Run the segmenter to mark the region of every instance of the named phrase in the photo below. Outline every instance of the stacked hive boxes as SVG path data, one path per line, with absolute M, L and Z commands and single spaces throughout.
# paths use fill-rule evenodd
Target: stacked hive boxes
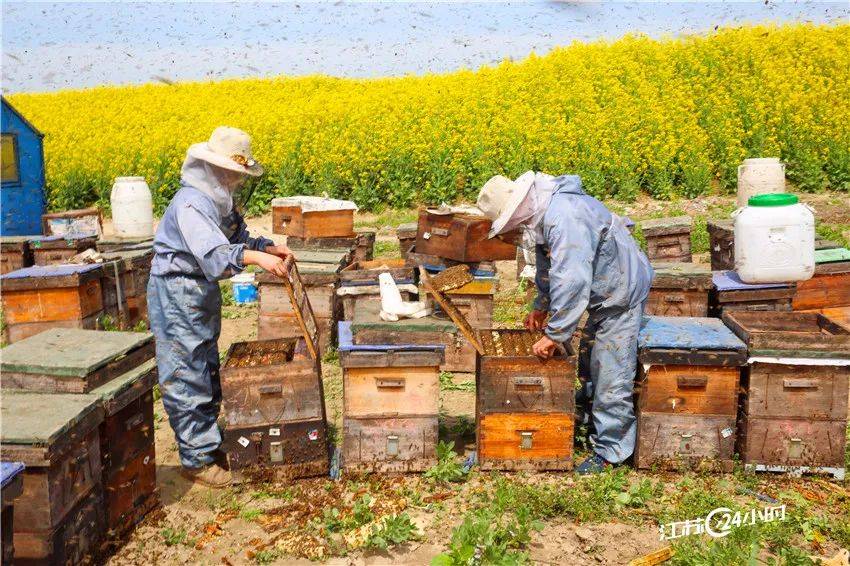
M 338 286 L 340 270 L 349 263 L 351 253 L 347 250 L 296 250 L 295 255 L 299 268 L 300 275 L 313 309 L 313 313 L 320 330 L 320 351 L 325 352 L 333 341 L 334 325 L 340 318 L 340 304 L 337 300 L 336 290 Z M 296 312 L 292 304 L 284 281 L 271 273 L 262 273 L 257 275 L 259 298 L 259 321 L 258 338 L 265 339 L 298 337 L 302 335 Z
M 692 262 L 691 245 L 691 233 L 693 222 L 689 216 L 681 216 L 679 217 L 647 220 L 640 223 L 641 230 L 646 240 L 648 258 L 651 262 L 688 263 Z
M 763 311 L 790 311 L 792 299 L 796 290 L 796 285 L 792 283 L 754 284 L 747 284 L 741 281 L 736 272 L 732 271 L 715 271 L 712 275 L 713 289 L 711 295 L 711 311 L 714 316 L 721 316 L 723 312 L 738 310 Z
M 381 259 L 366 261 L 355 261 L 341 271 L 339 275 L 340 285 L 336 292 L 342 304 L 343 320 L 352 321 L 357 308 L 369 303 L 380 303 L 380 293 L 378 277 L 382 273 L 389 273 L 397 285 L 404 300 L 411 300 L 412 296 L 417 293 L 415 267 L 407 264 L 404 259 Z
M 344 427 L 343 438 L 343 466 L 346 470 L 361 471 L 403 472 L 424 471 L 436 463 L 436 448 L 438 435 L 439 367 L 443 360 L 444 345 L 436 345 L 395 343 L 362 345 L 353 345 L 350 322 L 341 322 L 339 326 L 340 346 L 340 364 L 343 369 Z
M 418 227 L 416 222 L 399 224 L 396 229 L 397 238 L 399 242 L 400 252 L 402 259 L 406 259 L 409 251 L 414 248 L 416 241 Z
M 735 269 L 734 248 L 734 228 L 732 220 L 720 219 L 722 220 L 711 220 L 707 222 L 707 229 L 709 236 L 711 267 L 712 271 L 729 271 Z
M 415 252 L 464 263 L 472 263 L 485 261 L 510 260 L 515 259 L 516 249 L 514 245 L 497 238 L 488 238 L 491 222 L 475 209 L 455 211 L 451 209 L 446 210 L 427 208 L 421 208 L 419 215 Z
M 121 535 L 134 526 L 147 512 L 159 503 L 156 488 L 152 390 L 156 380 L 153 336 L 147 333 L 103 332 L 69 329 L 54 329 L 7 347 L 2 360 L 4 404 L 9 398 L 12 408 L 29 403 L 49 405 L 65 403 L 77 398 L 86 400 L 85 407 L 93 401 L 97 408 L 97 417 L 93 423 L 92 441 L 98 448 L 86 448 L 98 463 L 95 483 L 99 484 L 96 509 L 100 516 L 106 508 L 104 527 L 112 534 Z M 43 432 L 40 424 L 16 412 L 3 415 L 5 424 L 13 423 L 19 435 L 8 442 L 13 443 L 25 440 L 27 430 Z M 72 429 L 82 416 L 65 415 L 69 420 L 64 424 L 56 422 L 51 425 L 65 427 L 42 437 L 58 444 L 80 438 L 81 434 Z M 31 529 L 34 523 L 24 520 L 16 524 L 16 528 Z M 30 464 L 26 461 L 25 483 L 31 470 Z M 44 505 L 55 505 L 49 493 Z M 7 442 L 5 425 L 2 444 Z
M 747 361 L 746 345 L 717 319 L 680 317 L 646 317 L 639 339 L 639 359 L 641 367 L 635 389 L 638 426 L 635 465 L 639 468 L 657 467 L 674 469 L 695 467 L 731 471 L 734 452 L 740 369 Z
M 119 293 L 123 296 L 126 303 L 126 327 L 132 327 L 141 321 L 147 321 L 147 286 L 150 275 L 153 253 L 152 248 L 145 246 L 139 246 L 132 249 L 128 249 L 106 252 L 102 254 L 105 261 L 104 268 L 104 276 L 108 277 L 110 273 L 122 273 L 120 288 L 114 284 L 114 279 L 109 281 L 116 296 L 116 305 L 118 301 Z M 107 282 L 104 281 L 104 292 L 106 297 Z
M 739 419 L 739 452 L 746 467 L 758 470 L 805 472 L 827 472 L 839 479 L 844 478 L 847 416 L 848 382 L 850 375 L 850 332 L 818 313 L 792 313 L 726 312 L 723 321 L 748 345 L 750 360 L 742 382 L 743 395 Z
M 574 386 L 577 358 L 571 353 L 569 344 L 564 344 L 565 351 L 546 361 L 541 361 L 530 349 L 543 333 L 518 330 L 475 329 L 453 303 L 452 297 L 444 292 L 445 285 L 436 277 L 433 281 L 421 267 L 420 276 L 426 289 L 452 319 L 476 351 L 476 420 L 478 459 L 482 469 L 521 470 L 569 470 L 573 466 L 574 402 Z
M 800 311 L 817 312 L 825 315 L 835 322 L 850 328 L 850 250 L 843 248 L 817 250 L 815 254 L 816 263 L 814 276 L 807 281 L 799 282 L 792 303 L 793 309 Z
M 33 265 L 32 251 L 29 246 L 29 242 L 34 236 L 2 236 L 0 239 L 0 275 L 26 267 Z
M 288 278 L 281 285 L 293 309 L 300 333 L 297 337 L 236 343 L 229 349 L 221 370 L 225 431 L 222 448 L 227 454 L 231 470 L 241 474 L 270 470 L 276 477 L 293 478 L 327 474 L 329 464 L 328 441 L 319 349 L 319 329 L 311 308 L 309 296 L 293 263 Z
M 33 237 L 29 242 L 29 246 L 32 252 L 34 265 L 41 266 L 67 263 L 68 259 L 87 249 L 92 249 L 96 248 L 97 234 L 73 234 Z
M 655 273 L 646 307 L 646 313 L 651 315 L 664 316 L 706 317 L 708 313 L 709 299 L 709 292 L 712 287 L 712 273 L 707 267 L 691 263 L 661 263 L 652 265 Z

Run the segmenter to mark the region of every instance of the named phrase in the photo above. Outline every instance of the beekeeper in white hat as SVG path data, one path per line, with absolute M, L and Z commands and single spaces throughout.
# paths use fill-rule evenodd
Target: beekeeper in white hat
M 208 141 L 192 145 L 188 150 L 181 171 L 181 187 L 172 199 L 159 224 L 154 240 L 154 252 L 147 294 L 150 325 L 156 339 L 156 356 L 163 403 L 175 436 L 185 477 L 211 487 L 224 487 L 232 482 L 218 450 L 222 440 L 217 421 L 221 400 L 218 341 L 221 327 L 221 296 L 218 282 L 244 270 L 247 265 L 255 265 L 283 277 L 291 257 L 289 250 L 265 238 L 250 236 L 243 218 L 234 206 L 234 195 L 248 178 L 262 176 L 263 170 L 252 154 L 250 137 L 243 131 L 229 127 L 218 127 Z
M 531 232 L 536 245 L 536 284 L 538 293 L 533 310 L 525 320 L 525 327 L 544 330 L 544 336 L 534 346 L 534 353 L 543 358 L 551 357 L 558 345 L 569 342 L 583 314 L 589 312 L 583 335 L 586 354 L 580 362 L 590 379 L 577 396 L 578 409 L 592 400 L 592 417 L 588 423 L 594 454 L 576 468 L 579 474 L 594 473 L 628 459 L 634 451 L 636 426 L 633 404 L 633 388 L 637 359 L 637 343 L 642 313 L 653 275 L 650 265 L 621 220 L 600 202 L 583 191 L 580 177 L 573 175 L 554 177 L 529 171 L 514 181 L 501 176 L 492 177 L 480 191 L 477 205 L 493 222 L 490 238 L 519 228 Z

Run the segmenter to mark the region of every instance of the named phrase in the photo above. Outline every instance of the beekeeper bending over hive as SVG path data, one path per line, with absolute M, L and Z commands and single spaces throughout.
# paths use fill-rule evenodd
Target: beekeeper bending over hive
M 221 328 L 221 296 L 218 281 L 240 272 L 249 264 L 284 277 L 291 255 L 288 249 L 262 237 L 251 238 L 241 215 L 234 207 L 233 196 L 249 176 L 259 177 L 264 169 L 253 159 L 249 135 L 235 128 L 218 127 L 208 141 L 192 145 L 188 150 L 181 171 L 181 187 L 169 204 L 159 224 L 154 240 L 154 254 L 147 294 L 150 325 L 156 340 L 156 354 L 160 387 L 164 406 L 175 434 L 184 477 L 211 487 L 223 487 L 231 483 L 231 473 L 218 463 L 222 459 L 218 449 L 222 439 L 217 423 L 221 401 L 218 340 Z
M 536 284 L 538 291 L 533 310 L 524 321 L 527 328 L 544 330 L 544 336 L 533 347 L 535 354 L 543 358 L 550 358 L 558 346 L 570 340 L 584 312 L 588 313 L 584 339 L 593 344 L 586 362 L 590 378 L 585 390 L 577 392 L 578 406 L 592 400 L 591 441 L 595 453 L 578 466 L 576 471 L 581 474 L 596 473 L 611 465 L 622 463 L 632 455 L 635 446 L 636 422 L 633 406 L 633 388 L 637 358 L 637 344 L 641 318 L 653 275 L 650 265 L 621 220 L 600 202 L 583 191 L 580 177 L 575 175 L 551 176 L 529 171 L 514 181 L 498 175 L 490 179 L 480 191 L 477 205 L 492 221 L 491 238 L 520 228 L 533 233 L 536 249 Z

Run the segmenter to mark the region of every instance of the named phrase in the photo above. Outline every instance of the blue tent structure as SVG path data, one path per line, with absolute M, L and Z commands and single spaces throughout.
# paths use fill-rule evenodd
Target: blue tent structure
M 0 236 L 36 235 L 42 233 L 41 218 L 46 209 L 43 146 L 43 135 L 14 108 L 9 103 L 4 96 L 2 100 L 2 116 L 0 116 L 0 130 L 2 130 L 2 153 L 0 153 L 0 166 L 2 166 L 2 183 L 0 183 L 0 214 L 2 218 L 0 229 Z

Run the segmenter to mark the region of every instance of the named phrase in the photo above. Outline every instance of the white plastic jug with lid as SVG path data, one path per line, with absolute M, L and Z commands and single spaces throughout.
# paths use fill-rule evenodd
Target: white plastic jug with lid
M 735 268 L 741 280 L 746 283 L 776 283 L 809 280 L 814 273 L 815 266 L 814 251 L 815 232 L 813 211 L 807 206 L 799 203 L 796 195 L 780 193 L 758 195 L 750 198 L 746 207 L 737 210 L 733 213 L 734 223 Z
M 153 212 L 152 195 L 144 177 L 116 177 L 111 192 L 111 205 L 114 231 L 116 236 L 126 238 L 148 237 L 153 235 Z
M 737 206 L 742 207 L 746 206 L 750 197 L 761 194 L 785 193 L 785 165 L 777 158 L 751 158 L 745 159 L 738 169 L 737 198 Z

